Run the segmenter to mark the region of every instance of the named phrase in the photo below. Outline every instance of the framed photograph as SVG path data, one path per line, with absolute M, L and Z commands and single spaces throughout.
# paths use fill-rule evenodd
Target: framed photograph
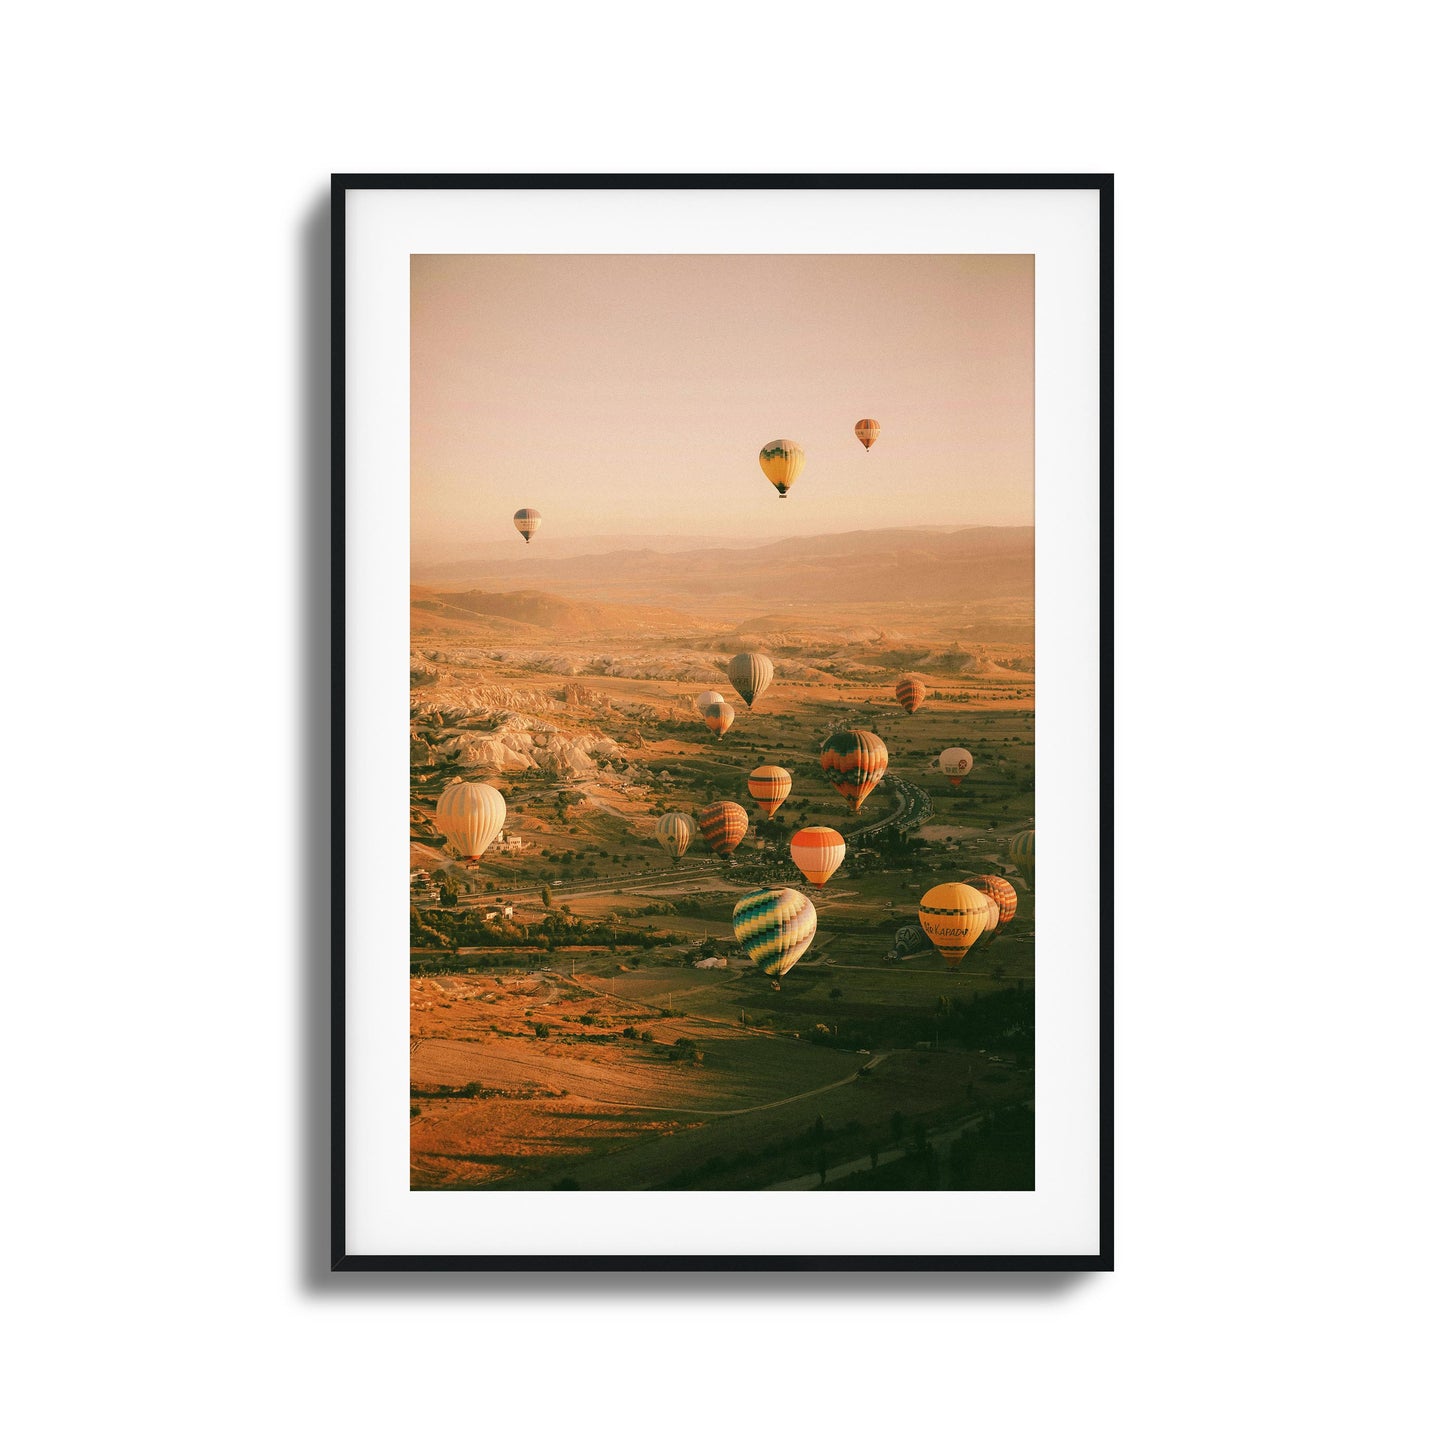
M 1112 1268 L 1111 378 L 1112 178 L 1105 175 L 334 176 L 334 638 L 333 1266 L 335 1270 L 1095 1270 Z

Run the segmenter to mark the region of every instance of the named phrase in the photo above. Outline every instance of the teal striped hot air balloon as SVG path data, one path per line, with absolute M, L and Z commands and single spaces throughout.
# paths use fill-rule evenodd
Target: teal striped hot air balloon
M 776 980 L 788 972 L 809 947 L 816 933 L 817 917 L 813 902 L 793 888 L 755 890 L 744 895 L 736 905 L 733 914 L 733 926 L 737 940 L 762 972 Z

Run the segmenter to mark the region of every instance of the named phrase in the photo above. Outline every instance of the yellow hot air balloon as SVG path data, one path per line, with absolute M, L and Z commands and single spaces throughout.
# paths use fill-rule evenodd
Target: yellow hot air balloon
M 796 833 L 791 841 L 790 852 L 793 861 L 808 881 L 818 886 L 824 886 L 846 856 L 846 844 L 842 834 L 829 827 L 807 827 Z
M 537 531 L 540 524 L 540 513 L 534 508 L 521 508 L 514 515 L 514 525 L 521 534 L 525 542 L 529 543 L 531 536 Z
M 746 652 L 733 656 L 726 668 L 729 681 L 750 710 L 769 687 L 773 677 L 773 663 L 764 653 Z
M 719 702 L 708 705 L 703 711 L 703 720 L 706 726 L 719 737 L 723 736 L 731 726 L 735 717 L 735 711 L 727 702 Z
M 658 819 L 656 826 L 656 836 L 659 844 L 676 862 L 685 854 L 695 834 L 695 826 L 690 816 L 680 812 L 668 812 Z
M 498 790 L 486 784 L 458 781 L 450 784 L 443 790 L 436 807 L 436 825 L 458 854 L 472 862 L 485 852 L 501 831 L 506 817 L 505 801 Z
M 867 450 L 871 450 L 871 446 L 877 439 L 881 431 L 881 427 L 878 421 L 871 418 L 863 418 L 855 424 L 855 434 Z
M 767 479 L 778 491 L 780 498 L 785 498 L 789 489 L 803 468 L 805 461 L 803 449 L 795 442 L 788 439 L 777 439 L 764 446 L 759 453 L 760 465 Z
M 792 778 L 787 769 L 765 764 L 753 770 L 748 778 L 748 789 L 752 797 L 757 800 L 766 819 L 770 821 L 791 792 Z
M 919 911 L 919 923 L 950 967 L 957 966 L 982 934 L 989 921 L 989 898 L 977 889 L 961 883 L 946 883 L 930 888 L 921 901 Z

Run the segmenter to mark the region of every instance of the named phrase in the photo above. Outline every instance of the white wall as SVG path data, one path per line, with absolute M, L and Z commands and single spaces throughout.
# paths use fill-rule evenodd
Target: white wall
M 429 1438 L 673 1431 L 686 1438 L 921 1435 L 1012 1441 L 1421 1438 L 1437 1250 L 1422 1239 L 1440 1133 L 1426 1122 L 1440 989 L 1426 936 L 1425 825 L 1440 800 L 1430 646 L 1404 629 L 1437 606 L 1440 234 L 1426 124 L 1436 85 L 1414 7 L 1388 3 L 1353 16 L 1275 3 L 1184 9 L 1121 5 L 1027 7 L 322 5 L 35 7 L 9 19 L 5 94 L 3 463 L 7 688 L 7 875 L 17 884 L 6 935 L 7 1261 L 11 1394 L 27 1439 Z M 324 1069 L 325 795 L 325 185 L 329 170 L 1096 170 L 1119 172 L 1120 629 L 1119 1272 L 1110 1278 L 613 1281 L 329 1278 L 319 1269 L 326 1135 L 313 1090 Z M 195 889 L 156 888 L 157 867 L 194 879 Z M 99 821 L 79 830 L 72 795 Z

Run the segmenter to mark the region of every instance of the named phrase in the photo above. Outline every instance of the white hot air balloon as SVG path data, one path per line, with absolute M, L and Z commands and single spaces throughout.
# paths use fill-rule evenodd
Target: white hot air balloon
M 452 782 L 445 788 L 436 806 L 436 825 L 457 853 L 465 859 L 474 860 L 481 856 L 495 840 L 501 831 L 506 817 L 505 801 L 498 790 L 487 784 L 468 782 Z
M 707 690 L 698 694 L 694 701 L 697 712 L 705 714 L 709 706 L 725 702 L 725 698 L 721 693 L 714 690 Z

